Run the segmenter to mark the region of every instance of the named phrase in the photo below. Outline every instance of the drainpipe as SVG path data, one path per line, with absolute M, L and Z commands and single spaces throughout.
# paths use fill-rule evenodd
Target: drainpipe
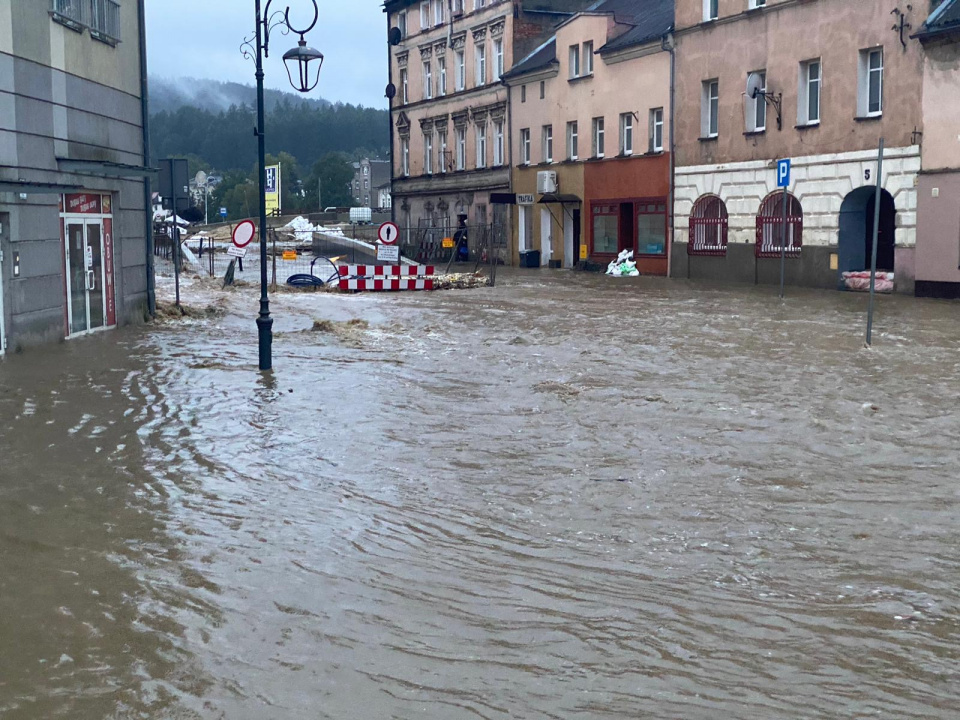
M 675 126 L 675 96 L 676 62 L 675 39 L 672 30 L 662 38 L 662 49 L 670 53 L 670 120 L 669 124 L 670 140 L 669 176 L 670 183 L 668 207 L 670 222 L 670 244 L 668 248 L 668 277 L 672 276 L 673 256 L 673 247 L 675 240 L 675 214 L 674 210 L 675 196 L 675 160 L 676 146 L 674 138 Z
M 145 0 L 138 0 L 138 24 L 140 51 L 141 112 L 143 143 L 143 167 L 150 167 L 149 101 L 148 94 L 148 78 L 146 45 Z M 152 231 L 152 184 L 149 176 L 144 176 L 145 239 L 148 311 L 151 317 L 155 316 L 156 310 L 156 301 L 154 255 L 154 241 Z

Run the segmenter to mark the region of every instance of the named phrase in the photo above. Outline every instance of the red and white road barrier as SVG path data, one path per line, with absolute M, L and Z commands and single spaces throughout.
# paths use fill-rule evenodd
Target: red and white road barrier
M 357 291 L 433 290 L 435 270 L 434 266 L 410 265 L 403 266 L 363 265 L 345 265 L 338 268 L 340 276 L 339 284 L 340 290 Z

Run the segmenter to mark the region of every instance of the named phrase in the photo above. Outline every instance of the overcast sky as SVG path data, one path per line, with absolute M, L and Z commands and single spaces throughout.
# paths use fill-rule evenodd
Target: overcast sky
M 255 82 L 253 64 L 243 58 L 238 49 L 244 37 L 254 30 L 254 0 L 146 0 L 149 64 L 151 74 L 167 78 L 198 77 L 251 84 Z M 319 86 L 310 96 L 368 106 L 386 108 L 384 89 L 387 83 L 386 46 L 386 20 L 382 10 L 382 0 L 318 0 L 320 18 L 317 26 L 306 38 L 309 45 L 321 51 L 325 57 Z M 266 87 L 291 90 L 282 61 L 283 53 L 297 44 L 298 36 L 275 34 L 271 38 L 271 54 L 265 65 Z M 291 6 L 291 24 L 308 24 L 313 14 L 312 0 L 274 0 L 271 11 Z

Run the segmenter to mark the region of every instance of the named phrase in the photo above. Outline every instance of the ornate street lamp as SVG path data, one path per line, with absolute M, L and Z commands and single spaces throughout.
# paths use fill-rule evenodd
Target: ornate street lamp
M 267 0 L 264 12 L 261 12 L 261 0 L 255 0 L 256 28 L 254 35 L 246 39 L 241 47 L 244 57 L 255 61 L 257 86 L 257 126 L 255 133 L 258 138 L 260 206 L 260 263 L 261 287 L 260 308 L 257 320 L 259 343 L 259 370 L 272 370 L 272 330 L 273 320 L 270 315 L 267 288 L 267 220 L 266 213 L 265 122 L 263 57 L 269 57 L 270 32 L 279 27 L 284 35 L 292 32 L 301 36 L 298 47 L 286 53 L 284 59 L 291 83 L 299 92 L 309 92 L 318 86 L 323 57 L 320 52 L 307 47 L 304 36 L 316 26 L 319 18 L 319 9 L 316 0 L 311 0 L 315 13 L 313 22 L 305 29 L 299 30 L 289 22 L 290 8 L 270 14 L 270 10 L 273 0 Z M 317 63 L 315 79 L 313 73 L 313 63 Z M 292 70 L 296 68 L 296 80 Z

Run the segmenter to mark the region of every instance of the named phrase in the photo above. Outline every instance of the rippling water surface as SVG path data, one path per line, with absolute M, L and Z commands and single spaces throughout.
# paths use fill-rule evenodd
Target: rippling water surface
M 486 718 L 956 718 L 960 703 L 960 413 L 960 332 L 957 305 L 883 297 L 876 348 L 862 349 L 864 297 L 794 290 L 782 307 L 772 291 L 543 273 L 507 276 L 498 289 L 399 296 L 277 296 L 276 376 L 255 373 L 255 297 L 236 293 L 226 318 L 188 325 L 123 331 L 12 357 L 0 364 L 0 716 L 7 718 Z M 369 320 L 343 336 L 305 331 L 316 318 Z

